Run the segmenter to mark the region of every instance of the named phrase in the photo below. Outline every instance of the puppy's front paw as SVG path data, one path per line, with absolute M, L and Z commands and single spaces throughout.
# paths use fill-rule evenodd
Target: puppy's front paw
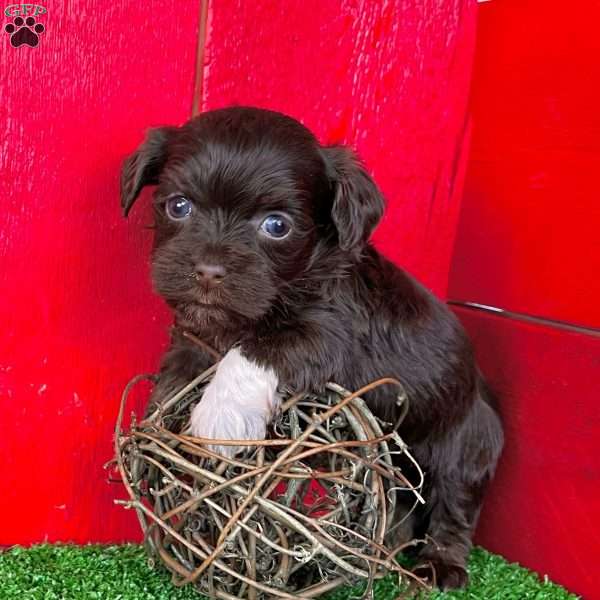
M 245 358 L 236 347 L 227 353 L 220 363 L 212 380 L 205 390 L 201 400 L 192 411 L 190 425 L 192 435 L 205 438 L 227 440 L 249 440 L 264 439 L 267 425 L 278 408 L 280 401 L 277 391 L 278 380 L 273 370 L 263 368 Z M 239 446 L 210 445 L 210 449 L 231 458 L 245 447 Z
M 269 416 L 260 410 L 240 410 L 239 404 L 235 402 L 236 398 L 233 397 L 223 402 L 215 402 L 216 395 L 213 390 L 207 388 L 200 402 L 193 410 L 191 416 L 191 432 L 193 436 L 218 440 L 251 440 L 264 439 Z M 245 446 L 226 445 L 208 445 L 209 449 L 227 457 L 232 457 L 243 450 Z

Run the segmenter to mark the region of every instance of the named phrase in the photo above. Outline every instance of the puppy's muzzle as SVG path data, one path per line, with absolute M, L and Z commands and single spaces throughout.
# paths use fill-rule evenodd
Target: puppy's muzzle
M 219 265 L 203 263 L 200 263 L 195 266 L 195 270 L 191 275 L 193 279 L 194 279 L 206 287 L 213 287 L 220 284 L 225 279 L 226 273 L 225 268 Z

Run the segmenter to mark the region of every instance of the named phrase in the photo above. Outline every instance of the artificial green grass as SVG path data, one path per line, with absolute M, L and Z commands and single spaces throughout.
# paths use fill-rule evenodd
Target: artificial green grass
M 45 544 L 28 548 L 14 547 L 0 554 L 0 600 L 95 600 L 198 600 L 202 597 L 190 587 L 176 588 L 171 584 L 169 575 L 160 569 L 150 569 L 142 548 L 136 545 L 106 546 L 93 545 L 83 546 Z M 448 593 L 435 592 L 421 597 L 430 600 L 468 599 L 489 600 L 575 600 L 575 596 L 555 584 L 540 580 L 536 575 L 517 565 L 510 564 L 500 557 L 491 554 L 477 547 L 472 553 L 469 565 L 471 584 L 467 589 Z M 390 577 L 376 583 L 375 598 L 384 600 L 397 598 L 399 590 Z M 340 590 L 326 596 L 331 600 L 341 600 L 353 597 L 352 590 Z

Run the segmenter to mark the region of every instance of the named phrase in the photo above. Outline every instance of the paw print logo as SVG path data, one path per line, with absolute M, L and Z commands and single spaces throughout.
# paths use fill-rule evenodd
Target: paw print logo
M 44 25 L 40 23 L 36 23 L 36 20 L 32 15 L 24 19 L 20 16 L 13 18 L 13 23 L 6 24 L 4 29 L 6 33 L 10 35 L 10 42 L 12 46 L 16 48 L 25 44 L 31 47 L 36 47 L 39 42 L 39 35 L 45 31 Z

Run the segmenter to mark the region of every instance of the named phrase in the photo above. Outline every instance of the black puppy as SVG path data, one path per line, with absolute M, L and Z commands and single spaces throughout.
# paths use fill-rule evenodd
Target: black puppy
M 191 424 L 194 434 L 214 439 L 255 439 L 264 436 L 267 423 L 279 404 L 278 387 L 285 386 L 294 390 L 317 390 L 330 380 L 354 390 L 382 376 L 398 377 L 406 387 L 411 407 L 399 430 L 426 473 L 426 506 L 419 512 L 415 535 L 428 534 L 435 542 L 425 545 L 420 555 L 433 563 L 440 587 L 457 587 L 467 583 L 466 561 L 485 486 L 492 476 L 503 444 L 502 428 L 474 359 L 469 339 L 449 309 L 412 278 L 380 255 L 367 241 L 385 209 L 383 199 L 374 182 L 350 151 L 341 147 L 322 147 L 307 128 L 283 114 L 252 108 L 235 107 L 206 113 L 179 127 L 154 128 L 140 148 L 125 163 L 122 174 L 122 205 L 126 215 L 144 185 L 159 185 L 154 195 L 155 233 L 153 272 L 155 287 L 173 309 L 178 326 L 193 332 L 226 355 L 192 416 Z M 155 398 L 184 386 L 213 360 L 175 328 L 171 347 L 163 359 Z M 366 398 L 371 408 L 382 420 L 393 421 L 396 412 L 395 391 L 381 386 Z

